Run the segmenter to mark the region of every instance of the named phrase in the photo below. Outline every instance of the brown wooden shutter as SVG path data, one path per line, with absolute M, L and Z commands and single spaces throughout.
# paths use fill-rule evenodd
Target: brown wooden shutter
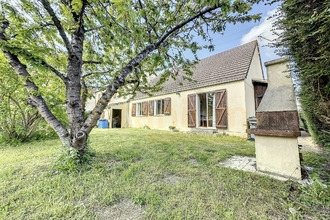
M 132 105 L 132 110 L 131 114 L 132 116 L 136 116 L 136 105 L 134 102 Z
M 227 105 L 227 93 L 225 89 L 221 90 L 219 90 L 215 91 L 215 102 L 216 120 L 216 127 L 219 128 L 223 129 L 227 129 L 228 122 Z
M 188 95 L 188 127 L 196 127 L 196 95 L 194 94 L 190 94 L 192 95 Z
M 146 102 L 143 102 L 142 107 L 143 105 L 143 113 L 142 111 L 143 116 L 147 116 L 148 114 L 148 101 L 144 101 Z
M 255 104 L 255 109 L 256 111 L 264 95 L 267 88 L 267 84 L 265 83 L 261 83 L 255 82 L 253 83 L 254 87 Z
M 149 116 L 153 116 L 154 114 L 154 101 L 149 101 Z
M 171 98 L 165 98 L 164 101 L 164 114 L 167 115 L 171 115 Z

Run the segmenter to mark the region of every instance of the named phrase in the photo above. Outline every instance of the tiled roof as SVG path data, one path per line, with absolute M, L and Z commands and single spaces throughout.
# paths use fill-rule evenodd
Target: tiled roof
M 193 73 L 192 77 L 193 81 L 184 80 L 180 72 L 176 79 L 169 78 L 166 82 L 161 85 L 164 88 L 160 91 L 154 93 L 154 97 L 155 96 L 193 89 L 239 80 L 244 79 L 247 75 L 256 45 L 257 45 L 257 41 L 253 41 L 234 48 L 209 57 L 201 60 L 191 69 Z M 145 94 L 141 93 L 137 93 L 135 99 L 139 99 L 149 97 Z M 160 75 L 153 80 L 152 79 L 151 85 L 155 83 L 159 80 Z M 184 85 L 180 85 L 181 82 Z

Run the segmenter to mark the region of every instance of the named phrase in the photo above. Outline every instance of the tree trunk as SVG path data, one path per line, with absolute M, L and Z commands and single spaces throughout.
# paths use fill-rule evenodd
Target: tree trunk
M 134 58 L 120 71 L 119 75 L 115 77 L 111 84 L 107 87 L 106 91 L 104 92 L 94 108 L 91 113 L 85 121 L 81 129 L 81 132 L 83 132 L 87 135 L 91 132 L 92 128 L 96 125 L 103 111 L 109 102 L 112 97 L 117 91 L 120 87 L 124 85 L 126 81 L 126 78 L 140 63 L 143 60 L 153 51 L 157 49 L 161 46 L 163 46 L 168 43 L 166 42 L 165 44 L 155 45 L 155 44 L 151 46 L 148 47 L 140 53 Z
M 81 97 L 82 101 L 82 113 L 84 117 L 84 121 L 85 119 L 86 105 L 88 97 L 88 89 L 84 78 L 83 77 L 81 81 L 82 83 L 82 93 Z
M 70 129 L 70 138 L 71 140 L 70 147 L 74 148 L 81 151 L 86 147 L 86 142 L 88 134 L 80 130 L 84 122 L 83 107 L 81 97 L 81 83 L 82 61 L 83 45 L 84 35 L 84 31 L 83 26 L 76 31 L 72 35 L 72 47 L 75 53 L 73 57 L 69 57 L 67 72 L 68 79 L 66 82 L 66 94 L 67 112 Z

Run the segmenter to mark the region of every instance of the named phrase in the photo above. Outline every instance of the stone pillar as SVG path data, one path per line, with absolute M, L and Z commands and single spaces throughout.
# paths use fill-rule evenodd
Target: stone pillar
M 293 83 L 290 75 L 289 60 L 285 58 L 275 60 L 264 63 L 267 69 L 268 81 L 268 87 L 260 104 L 256 112 L 257 122 L 257 128 L 248 130 L 248 133 L 255 134 L 256 164 L 258 171 L 266 172 L 293 179 L 301 179 L 301 171 L 297 137 L 300 136 L 299 122 Z

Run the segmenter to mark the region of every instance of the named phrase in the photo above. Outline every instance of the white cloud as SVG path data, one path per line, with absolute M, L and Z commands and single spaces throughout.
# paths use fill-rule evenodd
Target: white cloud
M 273 59 L 277 58 L 275 54 L 274 49 L 267 46 L 270 42 L 268 41 L 272 41 L 275 40 L 277 36 L 272 32 L 273 26 L 273 24 L 276 19 L 273 15 L 277 12 L 277 8 L 274 9 L 267 12 L 267 15 L 262 18 L 262 22 L 258 25 L 254 27 L 246 34 L 242 36 L 241 40 L 241 44 L 242 44 L 255 40 L 259 40 L 260 47 L 262 51 L 262 53 L 266 56 L 266 60 Z M 259 39 L 258 36 L 262 36 Z
M 263 17 L 261 24 L 252 28 L 250 31 L 241 38 L 241 43 L 243 44 L 257 39 L 259 35 L 270 40 L 276 39 L 275 38 L 275 37 L 272 33 L 271 28 L 272 30 L 272 24 L 275 20 L 275 18 L 274 17 L 270 17 L 274 15 L 277 9 L 273 9 L 273 10 L 267 12 L 267 16 Z

